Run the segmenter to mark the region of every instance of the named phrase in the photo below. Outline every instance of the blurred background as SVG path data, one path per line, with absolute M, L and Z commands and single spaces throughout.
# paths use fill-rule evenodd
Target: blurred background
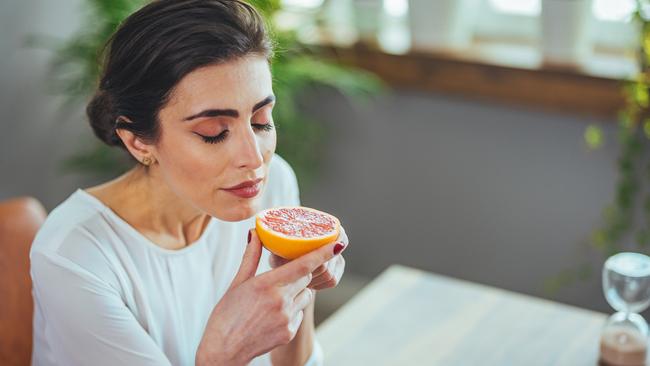
M 599 272 L 606 255 L 622 250 L 647 251 L 649 219 L 647 139 L 650 129 L 646 81 L 645 2 L 624 0 L 260 0 L 254 2 L 269 18 L 279 43 L 279 60 L 273 64 L 279 103 L 275 113 L 280 141 L 279 153 L 292 163 L 300 179 L 303 204 L 336 214 L 343 222 L 353 244 L 346 250 L 347 272 L 339 287 L 319 294 L 317 321 L 324 319 L 385 268 L 395 263 L 609 313 L 602 291 Z M 86 187 L 113 177 L 129 166 L 122 156 L 98 146 L 82 111 L 95 85 L 97 51 L 120 20 L 144 2 L 135 0 L 11 0 L 0 3 L 0 110 L 4 118 L 0 138 L 0 199 L 23 195 L 35 196 L 50 210 L 79 187 Z

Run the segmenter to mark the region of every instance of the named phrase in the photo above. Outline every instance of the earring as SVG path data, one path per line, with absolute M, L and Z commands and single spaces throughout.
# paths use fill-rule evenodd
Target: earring
M 141 162 L 143 165 L 148 166 L 152 164 L 153 163 L 153 159 L 152 158 L 147 156 L 148 157 L 144 157 Z

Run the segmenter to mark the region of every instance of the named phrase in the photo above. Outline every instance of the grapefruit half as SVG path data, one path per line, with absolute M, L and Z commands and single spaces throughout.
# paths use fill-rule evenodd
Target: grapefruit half
M 271 252 L 286 259 L 295 259 L 322 246 L 335 241 L 338 237 L 340 230 L 340 222 L 336 217 L 327 213 L 306 207 L 280 207 L 264 210 L 256 215 L 256 231 L 263 245 Z

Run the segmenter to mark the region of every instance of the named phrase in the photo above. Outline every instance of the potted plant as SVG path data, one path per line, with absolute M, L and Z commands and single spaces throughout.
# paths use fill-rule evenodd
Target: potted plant
M 633 20 L 640 28 L 637 53 L 639 71 L 632 79 L 622 81 L 625 104 L 618 117 L 618 141 L 620 148 L 617 165 L 618 175 L 613 202 L 603 210 L 603 223 L 592 232 L 589 242 L 604 258 L 625 250 L 650 253 L 650 162 L 648 158 L 650 151 L 650 16 L 643 11 L 650 5 L 650 0 L 637 0 L 637 7 L 633 15 Z M 564 286 L 580 279 L 587 279 L 593 271 L 591 264 L 585 262 L 571 269 L 566 270 L 547 281 L 545 285 L 548 293 L 554 293 Z M 588 146 L 594 149 L 600 147 L 604 141 L 603 132 L 596 126 L 589 126 L 585 132 L 585 140 Z

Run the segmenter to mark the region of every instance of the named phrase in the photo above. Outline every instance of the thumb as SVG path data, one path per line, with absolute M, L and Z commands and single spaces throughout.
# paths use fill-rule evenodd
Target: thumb
M 238 286 L 247 280 L 255 276 L 258 267 L 262 252 L 262 245 L 254 229 L 250 229 L 248 234 L 250 239 L 243 255 L 243 258 L 238 271 L 230 286 L 232 288 Z

